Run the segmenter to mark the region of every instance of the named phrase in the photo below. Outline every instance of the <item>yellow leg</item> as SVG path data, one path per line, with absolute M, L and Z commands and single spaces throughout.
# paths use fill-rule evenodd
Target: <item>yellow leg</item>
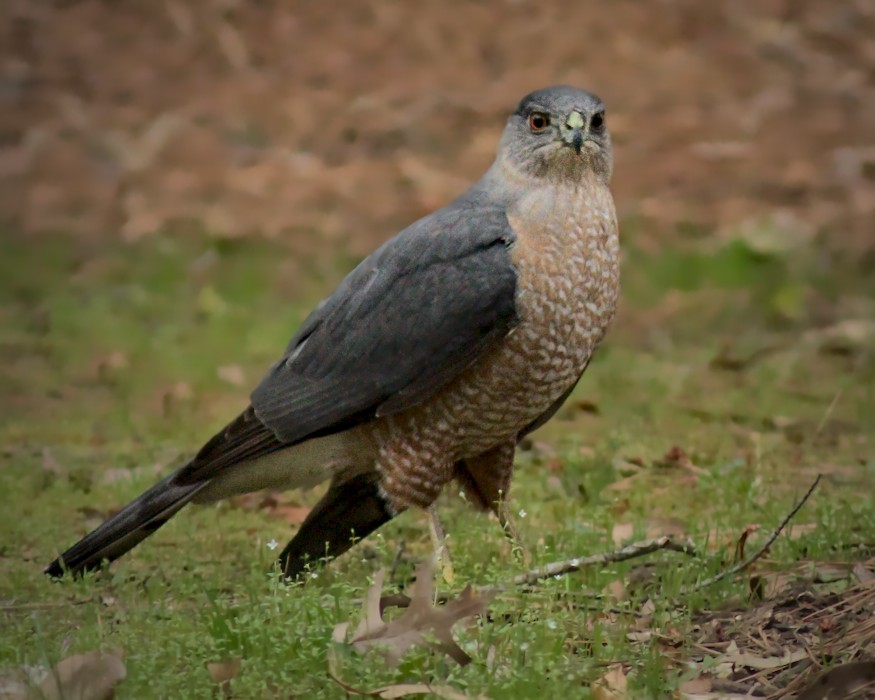
M 447 536 L 444 528 L 440 521 L 437 511 L 437 506 L 433 503 L 428 509 L 430 535 L 432 539 L 436 562 L 440 569 L 445 582 L 451 584 L 454 579 L 454 572 L 447 543 Z
M 495 503 L 494 510 L 499 520 L 500 525 L 511 544 L 513 554 L 518 562 L 528 567 L 531 566 L 531 556 L 527 549 L 523 543 L 508 504 L 502 497 L 500 500 Z

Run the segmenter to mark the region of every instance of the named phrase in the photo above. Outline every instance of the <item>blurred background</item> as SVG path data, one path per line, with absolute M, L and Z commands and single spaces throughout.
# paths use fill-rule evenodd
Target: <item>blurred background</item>
M 606 101 L 616 145 L 615 193 L 622 218 L 638 220 L 653 244 L 685 227 L 724 237 L 762 222 L 803 242 L 826 231 L 825 244 L 861 252 L 875 246 L 875 5 L 865 0 L 613 1 L 583 0 L 416 3 L 394 0 L 338 4 L 265 0 L 5 0 L 0 7 L 0 125 L 0 213 L 7 236 L 52 232 L 86 238 L 134 240 L 159 230 L 185 236 L 196 230 L 227 237 L 260 235 L 280 238 L 298 251 L 344 250 L 360 256 L 413 219 L 445 203 L 489 166 L 505 116 L 524 93 L 547 84 L 566 82 L 594 90 Z

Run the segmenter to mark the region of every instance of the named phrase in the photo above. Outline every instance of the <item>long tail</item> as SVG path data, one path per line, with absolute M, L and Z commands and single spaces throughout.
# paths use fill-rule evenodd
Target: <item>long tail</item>
M 127 552 L 158 529 L 210 482 L 205 481 L 179 485 L 173 481 L 179 472 L 175 472 L 156 484 L 63 553 L 46 568 L 45 573 L 52 577 L 61 577 L 66 572 L 77 575 L 100 567 L 104 561 L 113 561 Z

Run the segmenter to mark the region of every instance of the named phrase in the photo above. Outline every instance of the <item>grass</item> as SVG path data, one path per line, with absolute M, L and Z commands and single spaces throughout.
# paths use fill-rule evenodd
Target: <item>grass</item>
M 706 254 L 697 242 L 649 253 L 633 236 L 627 247 L 624 308 L 616 327 L 566 408 L 519 453 L 514 493 L 521 532 L 537 564 L 612 549 L 622 535 L 631 540 L 669 530 L 690 535 L 706 556 L 693 560 L 671 552 L 548 581 L 528 593 L 504 593 L 490 604 L 490 621 L 456 629 L 461 644 L 475 660 L 464 668 L 426 650 L 410 652 L 396 671 L 331 642 L 334 625 L 357 618 L 372 572 L 395 566 L 393 585 L 403 587 L 430 546 L 423 514 L 408 512 L 301 586 L 286 586 L 271 569 L 271 540 L 286 542 L 293 529 L 279 517 L 227 505 L 187 510 L 108 572 L 53 584 L 40 571 L 61 549 L 172 468 L 245 405 L 246 394 L 277 355 L 314 301 L 343 275 L 332 263 L 308 272 L 273 243 L 158 238 L 90 250 L 62 238 L 35 242 L 4 235 L 0 296 L 0 670 L 54 662 L 73 653 L 98 648 L 123 648 L 128 671 L 117 697 L 213 697 L 206 663 L 242 655 L 242 674 L 232 682 L 234 697 L 343 697 L 345 692 L 328 678 L 327 652 L 333 648 L 344 681 L 363 689 L 395 682 L 437 682 L 473 696 L 527 698 L 561 692 L 582 698 L 613 661 L 625 664 L 632 697 L 665 697 L 684 679 L 685 638 L 697 610 L 748 599 L 750 583 L 744 575 L 692 594 L 687 589 L 729 563 L 732 544 L 748 524 L 761 524 L 760 538 L 780 521 L 819 471 L 827 477 L 794 524 L 806 526 L 779 539 L 769 555 L 769 567 L 785 571 L 800 561 L 844 561 L 861 554 L 849 545 L 875 542 L 875 363 L 872 345 L 849 338 L 839 353 L 825 353 L 819 327 L 872 310 L 871 276 L 857 264 L 801 253 L 765 256 L 736 241 Z M 441 501 L 457 578 L 441 589 L 456 593 L 465 585 L 504 584 L 521 572 L 496 524 L 473 512 L 450 488 Z M 682 640 L 670 650 L 659 636 L 629 641 L 636 619 L 611 610 L 635 610 L 649 597 L 654 608 L 647 627 Z M 693 466 L 679 466 L 663 458 L 676 445 Z M 833 315 L 826 322 L 812 311 L 812 298 Z M 312 505 L 318 492 L 283 497 Z

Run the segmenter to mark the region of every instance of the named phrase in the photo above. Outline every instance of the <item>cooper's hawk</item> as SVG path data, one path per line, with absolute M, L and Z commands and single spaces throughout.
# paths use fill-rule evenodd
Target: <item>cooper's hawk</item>
M 158 483 L 52 562 L 46 573 L 80 572 L 122 555 L 157 529 L 189 501 L 203 503 L 255 490 L 308 487 L 330 478 L 330 487 L 280 557 L 282 568 L 290 577 L 301 573 L 306 562 L 342 552 L 407 508 L 431 506 L 444 485 L 456 477 L 475 505 L 497 511 L 509 492 L 515 446 L 520 437 L 546 422 L 569 395 L 613 319 L 619 288 L 619 243 L 615 209 L 609 189 L 613 157 L 602 100 L 590 93 L 564 85 L 529 93 L 508 119 L 495 162 L 478 183 L 450 204 L 409 226 L 363 261 L 305 321 L 282 356 L 251 395 L 251 406 L 206 444 L 188 464 Z

